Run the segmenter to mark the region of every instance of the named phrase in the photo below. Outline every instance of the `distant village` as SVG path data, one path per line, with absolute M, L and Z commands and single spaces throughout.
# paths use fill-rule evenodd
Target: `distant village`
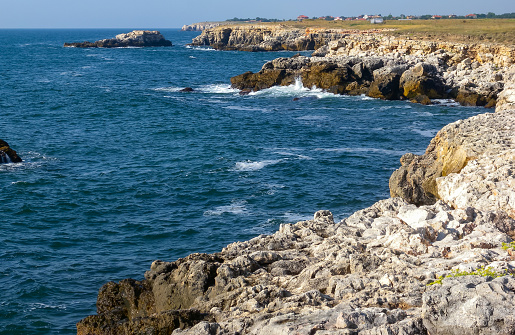
M 422 15 L 418 16 L 412 15 L 406 15 L 402 14 L 398 16 L 392 16 L 391 14 L 387 16 L 382 16 L 381 14 L 352 16 L 351 17 L 341 16 L 334 17 L 334 16 L 311 17 L 304 15 L 299 15 L 296 20 L 298 21 L 311 20 L 340 21 L 369 21 L 372 23 L 382 23 L 386 20 L 425 20 L 432 19 L 436 20 L 447 19 L 480 19 L 503 18 L 515 18 L 515 13 L 507 13 L 498 15 L 492 12 L 485 14 L 479 14 L 473 13 L 465 15 L 445 14 L 447 15 Z M 290 20 L 268 19 L 258 17 L 254 19 L 246 18 L 248 19 L 242 19 L 234 17 L 236 18 L 226 20 L 229 21 L 252 22 L 275 22 L 292 21 Z

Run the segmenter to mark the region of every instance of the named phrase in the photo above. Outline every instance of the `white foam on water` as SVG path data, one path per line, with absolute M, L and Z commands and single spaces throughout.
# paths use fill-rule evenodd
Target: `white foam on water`
M 194 56 L 189 56 L 190 59 L 196 59 L 196 57 Z
M 429 106 L 443 106 L 456 107 L 461 105 L 457 102 L 451 99 L 435 99 L 431 100 L 433 104 Z
M 252 107 L 238 106 L 229 105 L 231 106 L 225 106 L 222 108 L 231 110 L 248 111 L 267 112 L 270 110 L 263 108 Z
M 222 215 L 226 213 L 237 215 L 241 215 L 249 213 L 246 207 L 246 201 L 234 201 L 229 205 L 219 206 L 212 210 L 208 210 L 204 212 L 204 216 L 218 216 Z
M 316 98 L 318 99 L 340 97 L 332 93 L 326 92 L 319 88 L 314 87 L 310 88 L 304 87 L 301 79 L 296 77 L 295 83 L 291 85 L 285 86 L 274 86 L 270 88 L 254 92 L 249 93 L 250 96 L 280 97 L 303 98 Z
M 276 151 L 273 153 L 281 155 L 293 157 L 304 160 L 311 160 L 312 158 L 312 157 L 304 155 L 292 153 L 293 152 L 281 151 Z
M 156 88 L 152 89 L 155 91 L 162 92 L 178 92 L 185 87 L 161 87 L 160 88 Z
M 50 309 L 65 310 L 68 308 L 64 305 L 52 305 L 41 303 L 33 303 L 28 305 L 29 308 L 26 310 L 29 311 L 33 311 L 39 309 Z
M 230 85 L 224 84 L 211 84 L 209 85 L 200 86 L 198 89 L 203 93 L 226 94 L 238 94 L 240 90 L 232 88 Z
M 186 48 L 189 49 L 201 51 L 218 51 L 218 50 L 211 48 L 207 47 L 203 47 L 193 46 L 187 45 Z
M 277 164 L 278 163 L 282 161 L 282 159 L 278 159 L 280 160 L 274 160 L 252 161 L 248 160 L 243 162 L 236 162 L 234 170 L 237 171 L 256 171 L 260 170 L 269 165 Z

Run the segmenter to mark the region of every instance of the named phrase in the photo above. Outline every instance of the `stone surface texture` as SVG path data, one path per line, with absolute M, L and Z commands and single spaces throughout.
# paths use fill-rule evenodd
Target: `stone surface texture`
M 158 31 L 136 30 L 128 33 L 116 35 L 116 37 L 112 39 L 105 39 L 94 42 L 64 43 L 64 47 L 94 48 L 103 48 L 126 47 L 151 47 L 172 46 L 172 42 L 166 40 L 162 34 Z

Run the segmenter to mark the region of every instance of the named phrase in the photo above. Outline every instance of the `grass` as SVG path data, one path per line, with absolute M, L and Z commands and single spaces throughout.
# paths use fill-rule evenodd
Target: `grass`
M 515 19 L 442 19 L 440 20 L 414 20 L 408 21 L 386 20 L 384 24 L 373 25 L 368 21 L 329 21 L 319 20 L 289 21 L 273 23 L 254 23 L 254 24 L 278 26 L 281 25 L 288 27 L 304 29 L 309 28 L 314 29 L 318 28 L 331 29 L 354 29 L 359 30 L 382 29 L 393 29 L 384 33 L 404 37 L 410 37 L 418 39 L 469 43 L 474 42 L 503 44 L 504 45 L 515 45 Z
M 510 273 L 506 270 L 502 272 L 498 272 L 489 267 L 486 268 L 483 266 L 471 272 L 456 270 L 452 270 L 451 273 L 446 276 L 440 276 L 438 279 L 426 285 L 429 286 L 437 284 L 442 284 L 442 280 L 445 278 L 457 277 L 473 275 L 476 275 L 484 277 L 490 277 L 495 278 L 510 275 Z

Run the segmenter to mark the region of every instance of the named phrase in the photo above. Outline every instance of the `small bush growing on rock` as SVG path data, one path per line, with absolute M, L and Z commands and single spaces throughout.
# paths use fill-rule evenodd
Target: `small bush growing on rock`
M 511 250 L 515 251 L 515 240 L 514 242 L 506 243 L 502 242 L 502 249 L 505 250 Z
M 476 275 L 484 277 L 490 277 L 495 278 L 504 276 L 509 275 L 514 275 L 505 270 L 500 272 L 496 271 L 491 267 L 486 268 L 483 266 L 471 272 L 465 271 L 461 271 L 457 269 L 451 271 L 451 273 L 446 276 L 440 276 L 438 279 L 426 285 L 429 286 L 437 284 L 442 284 L 442 281 L 444 278 L 457 277 L 472 275 Z M 513 245 L 515 248 L 515 243 L 512 241 Z M 503 247 L 504 249 L 504 244 Z

